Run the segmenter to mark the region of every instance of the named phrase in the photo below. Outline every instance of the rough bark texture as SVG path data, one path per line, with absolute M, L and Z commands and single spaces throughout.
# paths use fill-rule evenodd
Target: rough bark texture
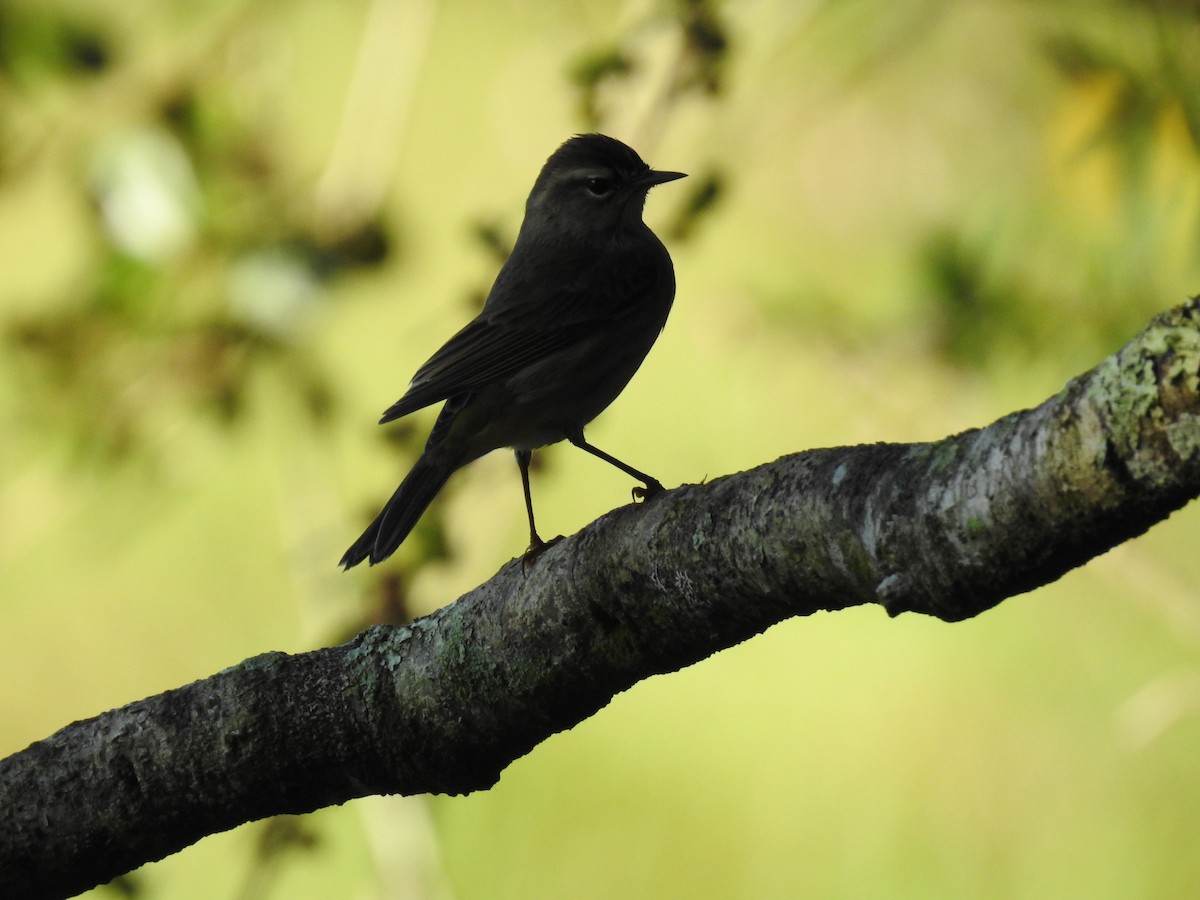
M 69 726 L 0 763 L 0 884 L 6 897 L 68 895 L 180 849 L 203 836 L 272 814 L 303 812 L 371 793 L 466 792 L 490 787 L 506 765 L 552 734 L 575 725 L 642 678 L 688 665 L 793 616 L 875 602 L 894 614 L 913 610 L 956 622 L 1048 581 L 1142 531 L 1200 493 L 1200 304 L 1194 301 L 1159 317 L 1129 345 L 1037 408 L 932 444 L 862 446 L 805 452 L 703 485 L 682 486 L 638 507 L 619 508 L 546 552 L 527 572 L 516 561 L 460 600 L 407 627 L 373 627 L 346 645 L 299 655 L 265 654 L 196 683 Z

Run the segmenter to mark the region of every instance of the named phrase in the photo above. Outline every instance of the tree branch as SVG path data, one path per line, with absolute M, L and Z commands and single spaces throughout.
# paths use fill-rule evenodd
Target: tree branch
M 494 785 L 504 767 L 553 733 L 572 727 L 642 678 L 687 666 L 789 617 L 869 603 L 957 622 L 1053 579 L 1144 530 L 1200 493 L 1200 300 L 1160 315 L 1132 343 L 1037 408 L 1008 415 L 988 427 L 927 444 L 882 444 L 805 452 L 703 485 L 684 485 L 637 507 L 619 508 L 544 553 L 527 572 L 515 560 L 477 589 L 409 627 L 372 627 L 346 645 L 298 655 L 264 654 L 202 681 L 71 725 L 0 763 L 0 881 L 9 896 L 58 896 L 84 889 L 239 823 L 279 813 L 300 813 L 372 793 L 470 792 Z

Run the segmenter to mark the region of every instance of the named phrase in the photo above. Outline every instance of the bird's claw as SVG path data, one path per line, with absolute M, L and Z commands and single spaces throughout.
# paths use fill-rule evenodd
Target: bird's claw
M 524 571 L 528 572 L 531 567 L 540 555 L 563 539 L 562 534 L 547 541 L 545 541 L 535 534 L 532 539 L 529 547 L 521 558 Z
M 648 500 L 660 493 L 664 491 L 662 484 L 655 479 L 650 479 L 645 486 L 637 486 L 632 489 L 632 496 L 635 501 L 643 501 Z

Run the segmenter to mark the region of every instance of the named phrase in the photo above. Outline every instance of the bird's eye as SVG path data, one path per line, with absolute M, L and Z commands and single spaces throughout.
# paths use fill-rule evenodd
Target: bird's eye
M 586 187 L 589 193 L 596 197 L 603 197 L 611 193 L 613 188 L 613 179 L 609 177 L 598 176 L 588 178 L 586 182 Z

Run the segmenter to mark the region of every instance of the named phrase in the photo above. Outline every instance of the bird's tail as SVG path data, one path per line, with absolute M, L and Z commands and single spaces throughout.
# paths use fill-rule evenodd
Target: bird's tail
M 432 461 L 422 455 L 372 523 L 342 557 L 340 564 L 346 570 L 368 559 L 373 566 L 392 555 L 411 531 L 423 513 L 455 469 Z

